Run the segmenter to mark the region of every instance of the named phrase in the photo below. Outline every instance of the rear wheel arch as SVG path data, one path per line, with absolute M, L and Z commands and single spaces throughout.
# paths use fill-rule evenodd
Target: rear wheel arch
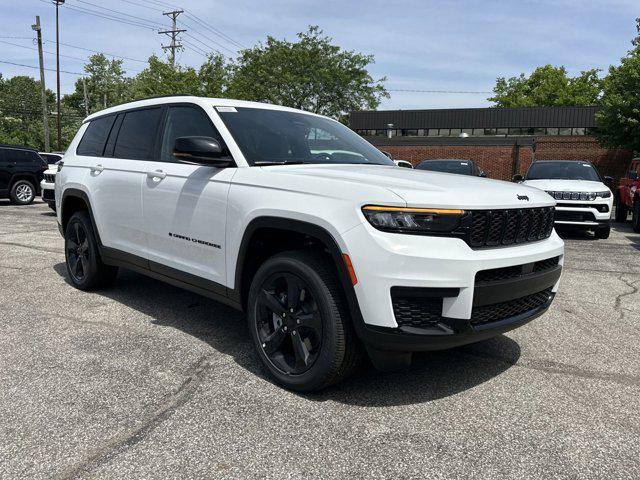
M 24 180 L 29 181 L 33 186 L 35 191 L 37 191 L 39 187 L 39 183 L 35 175 L 28 173 L 17 173 L 12 176 L 9 185 L 9 191 L 17 181 Z
M 238 258 L 236 263 L 234 287 L 229 294 L 231 298 L 244 306 L 247 300 L 249 288 L 253 277 L 262 263 L 275 254 L 295 248 L 300 249 L 310 248 L 321 249 L 330 257 L 346 299 L 351 316 L 355 324 L 359 324 L 362 318 L 352 283 L 339 246 L 333 235 L 321 226 L 309 222 L 281 217 L 259 217 L 252 220 L 245 230 L 238 253 Z M 255 248 L 264 246 L 264 239 L 268 239 L 265 248 Z
M 90 200 L 86 192 L 79 189 L 69 188 L 64 191 L 62 195 L 61 206 L 61 219 L 62 231 L 64 232 L 69 221 L 73 214 L 79 211 L 86 211 L 89 216 L 95 237 L 100 248 L 102 245 L 93 214 Z

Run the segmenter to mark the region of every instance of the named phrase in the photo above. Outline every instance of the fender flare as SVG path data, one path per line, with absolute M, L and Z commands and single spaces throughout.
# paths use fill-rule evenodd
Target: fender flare
M 353 285 L 339 246 L 333 235 L 324 228 L 318 225 L 300 220 L 283 217 L 264 216 L 255 218 L 246 226 L 238 253 L 234 277 L 234 289 L 229 289 L 228 294 L 230 298 L 238 303 L 242 303 L 242 274 L 249 244 L 254 233 L 261 228 L 273 228 L 291 231 L 311 236 L 319 240 L 326 246 L 330 253 L 337 271 L 340 282 L 346 297 L 348 307 L 356 329 L 364 323 Z

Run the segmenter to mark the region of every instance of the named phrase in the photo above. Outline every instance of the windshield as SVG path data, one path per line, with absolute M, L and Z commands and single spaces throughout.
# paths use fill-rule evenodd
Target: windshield
M 218 112 L 250 165 L 298 163 L 311 164 L 370 164 L 395 166 L 394 162 L 372 145 L 344 125 L 326 118 L 295 112 L 256 108 L 232 107 L 218 107 Z
M 529 169 L 526 176 L 526 180 L 549 179 L 578 180 L 601 181 L 599 174 L 591 164 L 579 161 L 544 161 L 542 162 L 534 162 Z
M 462 160 L 456 160 L 430 161 L 432 160 L 420 163 L 416 168 L 421 170 L 425 170 L 456 174 L 473 175 L 473 171 L 471 162 Z

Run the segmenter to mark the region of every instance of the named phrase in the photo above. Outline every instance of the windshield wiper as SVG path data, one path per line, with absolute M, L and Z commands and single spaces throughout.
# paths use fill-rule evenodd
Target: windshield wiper
M 283 165 L 293 165 L 304 164 L 304 162 L 297 160 L 287 160 L 283 161 L 257 161 L 252 164 L 255 166 L 262 166 Z

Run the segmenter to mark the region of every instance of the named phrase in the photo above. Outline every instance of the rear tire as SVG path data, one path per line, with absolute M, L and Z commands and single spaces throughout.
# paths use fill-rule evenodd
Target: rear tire
M 601 228 L 595 231 L 595 237 L 598 239 L 605 239 L 609 238 L 610 234 L 610 227 L 605 227 L 607 228 Z
M 36 192 L 36 188 L 30 181 L 26 180 L 17 180 L 12 186 L 10 192 L 10 199 L 11 203 L 18 205 L 26 205 L 32 203 L 35 197 Z
M 249 293 L 247 312 L 249 330 L 261 361 L 278 383 L 291 390 L 302 392 L 317 391 L 340 381 L 354 372 L 362 362 L 363 350 L 355 334 L 340 284 L 330 259 L 316 253 L 300 251 L 290 251 L 277 254 L 269 259 L 259 268 L 252 281 Z
M 622 201 L 619 196 L 616 199 L 616 208 L 615 221 L 618 223 L 625 223 L 627 220 L 628 215 L 628 211 L 627 207 Z
M 634 232 L 639 233 L 640 233 L 640 200 L 638 200 L 634 202 L 632 217 L 632 227 Z
M 81 290 L 92 290 L 109 285 L 116 279 L 118 268 L 106 265 L 101 260 L 96 239 L 89 216 L 86 211 L 80 211 L 73 214 L 68 223 L 65 230 L 65 253 L 67 272 L 72 285 Z

